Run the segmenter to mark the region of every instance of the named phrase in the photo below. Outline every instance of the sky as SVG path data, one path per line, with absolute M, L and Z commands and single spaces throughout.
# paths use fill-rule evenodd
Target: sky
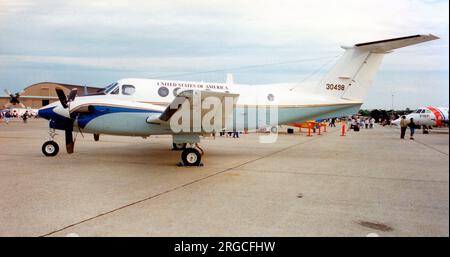
M 440 40 L 400 49 L 386 56 L 362 108 L 406 109 L 414 109 L 424 105 L 449 106 L 449 2 L 436 0 L 352 0 L 326 1 L 286 0 L 266 1 L 261 0 L 235 1 L 231 0 L 145 1 L 78 1 L 0 0 L 0 89 L 16 91 L 35 83 L 46 81 L 103 87 L 121 78 L 156 78 L 216 82 L 224 82 L 227 73 L 233 73 L 235 83 L 254 84 L 285 82 L 299 82 L 321 78 L 343 51 L 339 46 L 396 37 L 429 33 L 439 36 Z

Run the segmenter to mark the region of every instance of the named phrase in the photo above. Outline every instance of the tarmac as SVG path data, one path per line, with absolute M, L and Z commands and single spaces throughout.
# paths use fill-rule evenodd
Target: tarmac
M 399 140 L 399 129 L 388 127 L 377 127 L 341 136 L 341 127 L 327 129 L 323 135 L 279 134 L 275 144 L 260 144 L 258 139 L 262 134 L 244 134 L 238 139 L 224 137 L 204 138 L 201 145 L 205 151 L 203 167 L 178 167 L 180 152 L 170 150 L 172 141 L 170 136 L 153 136 L 146 139 L 100 135 L 100 141 L 95 143 L 91 134 L 77 134 L 74 154 L 66 154 L 64 147 L 64 132 L 60 132 L 56 139 L 61 149 L 57 157 L 44 157 L 40 148 L 48 137 L 48 123 L 44 120 L 31 120 L 27 125 L 18 120 L 8 124 L 0 122 L 0 236 L 246 236 L 382 236 L 449 236 L 449 129 L 434 129 L 426 136 L 419 130 L 414 140 Z

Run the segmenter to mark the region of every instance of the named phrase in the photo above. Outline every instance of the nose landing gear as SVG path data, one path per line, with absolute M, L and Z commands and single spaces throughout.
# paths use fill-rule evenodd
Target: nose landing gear
M 173 143 L 173 145 L 172 150 L 176 151 L 185 149 L 187 144 L 185 143 Z
M 44 155 L 48 157 L 52 157 L 57 155 L 59 151 L 59 147 L 57 143 L 54 141 L 54 137 L 57 135 L 55 131 L 55 129 L 50 129 L 49 133 L 50 139 L 43 144 L 41 149 Z

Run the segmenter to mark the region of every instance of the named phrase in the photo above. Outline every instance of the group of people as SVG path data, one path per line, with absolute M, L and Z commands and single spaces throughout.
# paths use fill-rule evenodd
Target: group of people
M 414 140 L 414 136 L 416 125 L 413 118 L 410 118 L 409 122 L 406 118 L 407 117 L 403 115 L 401 118 L 400 123 L 401 134 L 400 138 L 403 139 L 405 138 L 406 131 L 409 126 L 410 130 L 410 140 Z
M 338 118 L 334 117 L 330 119 L 329 120 L 329 126 L 332 127 L 336 127 L 336 119 Z
M 223 131 L 219 132 L 219 135 L 222 136 L 226 135 L 228 137 L 239 138 L 239 132 L 237 131 L 232 131 L 232 132 L 230 131 L 226 132 L 225 130 L 221 130 Z
M 375 123 L 375 119 L 373 117 L 369 118 L 370 117 L 351 117 L 350 124 L 350 125 L 348 128 L 348 130 L 354 129 L 352 130 L 358 131 L 360 128 L 371 129 L 373 128 Z
M 28 118 L 29 118 L 33 115 L 27 111 L 25 111 L 25 113 L 21 115 L 14 111 L 6 110 L 8 111 L 1 111 L 0 114 L 0 120 L 4 120 L 6 124 L 10 124 L 9 123 L 11 120 L 11 118 L 17 118 L 20 116 L 25 124 L 26 123 L 27 123 Z

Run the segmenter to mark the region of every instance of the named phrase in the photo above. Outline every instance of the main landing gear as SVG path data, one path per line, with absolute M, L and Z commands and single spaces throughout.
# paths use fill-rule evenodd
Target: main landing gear
M 173 148 L 171 149 L 176 151 L 180 150 L 184 150 L 186 148 L 187 144 L 185 143 L 173 143 Z
M 46 141 L 42 146 L 42 151 L 45 156 L 52 157 L 57 155 L 59 151 L 59 147 L 57 143 L 53 140 L 56 135 L 55 129 L 50 129 L 49 133 L 50 139 L 51 140 Z
M 185 147 L 182 152 L 181 156 L 182 162 L 178 163 L 178 166 L 203 166 L 203 162 L 202 164 L 201 159 L 204 153 L 204 150 L 197 144 L 190 144 L 190 147 L 186 147 L 185 143 Z

